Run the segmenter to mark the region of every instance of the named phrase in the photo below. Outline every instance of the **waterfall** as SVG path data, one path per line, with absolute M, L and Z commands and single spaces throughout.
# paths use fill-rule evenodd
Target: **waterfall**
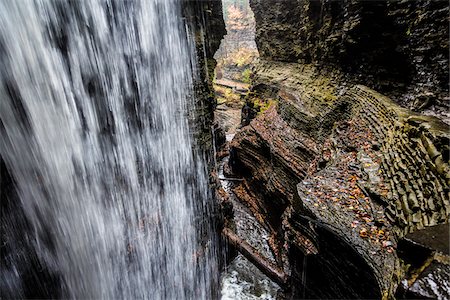
M 0 0 L 0 156 L 13 181 L 15 195 L 2 198 L 2 208 L 9 208 L 2 215 L 1 291 L 5 297 L 27 297 L 31 295 L 88 299 L 206 299 L 211 297 L 218 272 L 211 224 L 201 216 L 209 210 L 206 169 L 196 149 L 189 123 L 194 103 L 192 80 L 195 57 L 181 13 L 181 4 L 174 0 L 150 0 L 132 1 L 114 0 L 64 1 L 58 0 L 24 1 Z

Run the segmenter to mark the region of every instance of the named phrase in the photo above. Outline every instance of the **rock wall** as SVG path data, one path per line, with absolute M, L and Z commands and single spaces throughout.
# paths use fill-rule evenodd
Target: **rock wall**
M 279 267 L 291 269 L 292 297 L 297 298 L 392 298 L 397 292 L 400 281 L 419 269 L 424 270 L 428 266 L 413 267 L 407 264 L 397 250 L 398 244 L 407 234 L 447 223 L 450 214 L 449 191 L 449 126 L 436 118 L 424 116 L 403 108 L 387 97 L 367 87 L 349 82 L 346 74 L 339 70 L 323 68 L 313 65 L 262 60 L 256 70 L 252 89 L 247 103 L 268 103 L 268 107 L 238 133 L 231 144 L 234 154 L 233 171 L 245 179 L 233 190 L 239 199 L 249 207 L 264 226 L 270 229 L 273 252 L 278 254 Z M 444 253 L 447 269 L 450 262 L 448 255 Z M 434 255 L 427 259 L 435 262 Z
M 356 83 L 363 83 L 391 97 L 397 102 L 407 107 L 420 111 L 427 110 L 431 114 L 445 115 L 448 120 L 449 81 L 448 76 L 449 50 L 449 1 L 422 0 L 418 1 L 367 1 L 351 0 L 339 1 L 317 0 L 288 1 L 266 0 L 252 0 L 251 4 L 256 20 L 256 40 L 261 57 L 268 60 L 319 64 L 322 67 L 337 68 L 345 72 L 348 79 Z
M 212 85 L 214 74 L 214 70 L 217 63 L 214 57 L 215 52 L 219 49 L 220 44 L 223 37 L 226 33 L 221 1 L 208 0 L 210 1 L 185 0 L 182 2 L 183 8 L 183 14 L 194 38 L 197 61 L 196 75 L 194 78 L 194 86 L 197 99 L 195 117 L 197 139 L 202 146 L 207 151 L 211 151 L 213 146 L 212 139 L 213 114 L 215 109 L 216 101 Z
M 404 107 L 438 116 L 448 123 L 448 1 L 309 1 L 250 0 L 256 19 L 256 41 L 262 59 L 255 69 L 252 89 L 247 98 L 247 105 L 264 107 L 253 120 L 238 133 L 231 144 L 231 164 L 236 175 L 245 179 L 234 188 L 235 195 L 250 208 L 256 217 L 271 233 L 270 243 L 280 268 L 290 271 L 292 281 L 290 295 L 294 298 L 378 298 L 409 297 L 448 298 L 448 285 L 444 279 L 450 266 L 449 248 L 442 250 L 436 241 L 417 242 L 428 236 L 440 236 L 448 245 L 448 224 L 450 214 L 449 191 L 450 127 L 438 118 L 418 114 Z M 417 239 L 411 243 L 410 235 Z

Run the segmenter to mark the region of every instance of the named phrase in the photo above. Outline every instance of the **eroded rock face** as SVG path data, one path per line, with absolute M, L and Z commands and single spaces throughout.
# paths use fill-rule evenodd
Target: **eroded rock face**
M 213 115 L 216 101 L 212 85 L 216 63 L 214 55 L 219 48 L 221 40 L 226 33 L 221 1 L 216 1 L 182 0 L 184 18 L 194 37 L 197 57 L 197 76 L 194 77 L 194 86 L 197 100 L 195 117 L 197 138 L 201 146 L 207 151 L 211 151 L 213 145 L 212 140 L 211 128 L 213 121 Z
M 271 244 L 280 267 L 290 266 L 292 278 L 292 297 L 300 298 L 389 298 L 394 296 L 401 280 L 408 277 L 411 269 L 397 253 L 397 243 L 407 234 L 447 223 L 450 212 L 449 193 L 449 126 L 435 118 L 423 116 L 402 108 L 388 98 L 367 87 L 351 83 L 341 71 L 322 69 L 306 64 L 262 61 L 256 70 L 253 91 L 250 95 L 249 102 L 257 100 L 274 103 L 237 134 L 231 145 L 234 152 L 233 170 L 245 178 L 233 191 L 272 233 Z M 406 289 L 413 288 L 415 281 L 409 279 Z M 450 267 L 444 258 L 444 266 Z
M 233 171 L 245 178 L 233 191 L 271 233 L 271 244 L 280 268 L 290 269 L 292 282 L 291 296 L 295 298 L 371 298 L 413 297 L 449 298 L 447 286 L 442 279 L 450 267 L 449 253 L 425 246 L 417 250 L 424 257 L 412 263 L 403 246 L 410 234 L 433 235 L 440 231 L 438 224 L 447 224 L 450 213 L 449 192 L 449 127 L 438 119 L 414 113 L 398 104 L 448 120 L 448 3 L 443 1 L 296 1 L 250 0 L 256 19 L 256 40 L 262 60 L 255 70 L 253 86 L 247 102 L 267 103 L 268 110 L 260 114 L 237 134 L 231 145 Z M 430 278 L 434 279 L 440 294 L 431 293 Z
M 261 57 L 268 60 L 290 62 L 315 63 L 328 68 L 337 68 L 343 71 L 348 79 L 356 83 L 362 83 L 392 97 L 395 101 L 415 110 L 442 115 L 448 117 L 449 83 L 448 79 L 449 45 L 448 39 L 449 5 L 447 1 L 363 1 L 353 0 L 341 1 L 313 0 L 291 1 L 265 0 L 251 0 L 251 4 L 256 20 L 256 40 Z

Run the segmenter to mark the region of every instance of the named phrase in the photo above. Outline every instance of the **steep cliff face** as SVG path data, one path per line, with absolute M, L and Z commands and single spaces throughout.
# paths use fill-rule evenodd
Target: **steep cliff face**
M 213 121 L 213 114 L 216 102 L 212 84 L 214 75 L 214 70 L 217 63 L 213 56 L 219 48 L 222 38 L 226 34 L 225 25 L 223 18 L 222 5 L 221 1 L 195 1 L 187 0 L 182 2 L 183 6 L 183 14 L 194 38 L 198 64 L 197 65 L 196 75 L 194 78 L 194 86 L 197 100 L 195 117 L 197 137 L 201 145 L 208 150 L 212 150 L 212 141 L 211 128 Z
M 357 1 L 353 0 L 343 1 L 295 1 L 253 0 L 250 5 L 254 11 L 257 25 L 257 44 L 262 57 L 270 60 L 319 64 L 323 67 L 339 68 L 347 74 L 348 78 L 357 83 L 363 83 L 392 97 L 398 103 L 420 111 L 430 107 L 447 116 L 449 84 L 447 73 L 449 53 L 448 31 L 449 19 L 448 1 Z
M 250 2 L 255 12 L 258 50 L 263 58 L 255 69 L 252 90 L 247 99 L 249 105 L 262 103 L 265 109 L 236 135 L 231 144 L 232 152 L 231 163 L 234 172 L 245 179 L 234 188 L 235 194 L 271 232 L 271 244 L 280 268 L 290 268 L 292 283 L 291 295 L 296 298 L 383 298 L 420 296 L 425 297 L 449 296 L 445 281 L 436 279 L 437 290 L 435 294 L 412 289 L 429 273 L 444 278 L 450 262 L 447 249 L 442 250 L 433 242 L 424 242 L 417 253 L 418 262 L 412 263 L 405 253 L 413 253 L 411 244 L 402 250 L 410 233 L 420 236 L 438 234 L 437 224 L 447 224 L 450 213 L 449 190 L 449 125 L 436 118 L 419 114 L 397 105 L 410 96 L 418 101 L 433 93 L 436 107 L 444 105 L 444 94 L 448 92 L 447 69 L 440 64 L 448 62 L 447 34 L 437 30 L 448 22 L 448 4 L 417 1 L 414 9 L 408 2 L 354 1 L 286 1 L 254 0 Z M 390 99 L 379 92 L 390 95 Z
M 281 268 L 285 254 L 291 267 L 294 296 L 310 298 L 390 298 L 396 293 L 399 281 L 414 269 L 403 264 L 396 250 L 398 243 L 406 234 L 447 222 L 450 211 L 448 151 L 449 127 L 435 118 L 419 115 L 400 107 L 388 98 L 364 86 L 349 84 L 341 81 L 343 76 L 320 71 L 310 65 L 263 62 L 257 72 L 254 89 L 249 101 L 272 102 L 268 110 L 260 114 L 237 134 L 231 145 L 235 151 L 234 171 L 246 179 L 234 189 L 235 193 L 271 231 L 273 252 L 278 253 Z

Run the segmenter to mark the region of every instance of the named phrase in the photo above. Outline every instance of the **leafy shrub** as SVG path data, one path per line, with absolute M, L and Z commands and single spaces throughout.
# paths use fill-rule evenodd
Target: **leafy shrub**
M 248 68 L 246 69 L 242 72 L 242 82 L 251 84 L 251 77 L 252 73 L 251 69 Z

